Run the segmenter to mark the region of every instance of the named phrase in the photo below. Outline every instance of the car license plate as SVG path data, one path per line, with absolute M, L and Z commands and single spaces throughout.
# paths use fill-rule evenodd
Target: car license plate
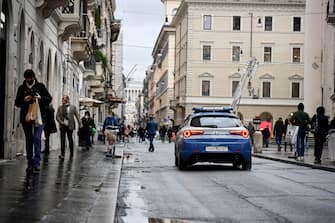
M 209 152 L 226 152 L 228 151 L 228 147 L 226 146 L 206 146 L 206 151 Z

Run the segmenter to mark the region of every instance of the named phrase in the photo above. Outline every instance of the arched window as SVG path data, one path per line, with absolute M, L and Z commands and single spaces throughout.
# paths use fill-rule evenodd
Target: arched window
M 44 61 L 44 48 L 42 40 L 40 44 L 39 56 L 38 69 L 41 75 L 43 75 Z
M 30 49 L 29 54 L 28 63 L 32 65 L 32 69 L 34 67 L 35 53 L 35 42 L 34 33 L 32 32 L 30 40 Z

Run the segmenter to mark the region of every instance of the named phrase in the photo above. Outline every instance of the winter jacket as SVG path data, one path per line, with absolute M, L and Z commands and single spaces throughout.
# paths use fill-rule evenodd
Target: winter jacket
M 157 131 L 158 127 L 157 123 L 153 120 L 151 120 L 147 122 L 146 130 L 148 135 L 155 135 Z
M 21 108 L 20 113 L 20 121 L 21 123 L 25 123 L 25 117 L 27 113 L 29 108 L 29 104 L 33 103 L 35 101 L 32 99 L 27 102 L 23 101 L 26 96 L 36 96 L 38 95 L 42 97 L 39 101 L 39 105 L 41 113 L 43 123 L 46 123 L 47 119 L 47 114 L 46 110 L 52 100 L 52 98 L 48 91 L 43 83 L 41 83 L 36 80 L 35 79 L 35 84 L 30 89 L 27 85 L 25 80 L 23 83 L 18 89 L 15 101 L 15 106 L 19 107 Z
M 118 118 L 114 116 L 108 116 L 105 120 L 103 126 L 103 131 L 105 131 L 106 127 L 109 126 L 118 126 L 119 124 Z
M 315 133 L 313 134 L 320 136 L 326 136 L 328 133 L 329 128 L 328 117 L 322 114 L 315 114 L 312 118 L 312 123 L 316 123 L 313 125 L 318 126 L 315 129 Z

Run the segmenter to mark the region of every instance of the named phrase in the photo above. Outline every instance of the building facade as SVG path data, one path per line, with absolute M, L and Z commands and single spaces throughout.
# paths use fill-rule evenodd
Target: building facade
M 130 79 L 126 82 L 125 93 L 125 111 L 123 120 L 125 125 L 137 126 L 138 124 L 138 119 L 136 103 L 138 103 L 139 98 L 142 93 L 143 86 L 143 82 Z
M 255 76 L 250 84 L 251 91 L 244 89 L 238 108 L 239 116 L 246 122 L 258 116 L 262 119 L 276 119 L 280 117 L 286 118 L 289 113 L 296 110 L 298 103 L 304 101 L 304 26 L 305 0 L 294 1 L 284 0 L 278 0 L 260 1 L 256 0 L 226 1 L 209 0 L 205 1 L 195 0 L 183 0 L 174 17 L 171 24 L 176 30 L 174 85 L 174 99 L 170 105 L 175 111 L 174 121 L 181 125 L 186 115 L 190 113 L 193 107 L 202 106 L 227 106 L 231 104 L 234 93 L 244 73 L 245 64 L 253 57 L 257 58 L 258 64 Z
M 0 53 L 0 62 L 1 66 L 0 71 L 0 98 L 1 102 L 0 113 L 0 158 L 10 159 L 19 154 L 25 154 L 25 147 L 24 134 L 21 126 L 19 123 L 19 108 L 14 107 L 14 102 L 19 85 L 23 83 L 23 73 L 25 69 L 30 68 L 34 70 L 37 75 L 38 80 L 45 84 L 53 97 L 53 105 L 56 109 L 61 103 L 61 96 L 65 94 L 69 95 L 72 104 L 79 105 L 80 85 L 83 74 L 83 68 L 80 64 L 80 62 L 89 58 L 91 53 L 91 35 L 87 13 L 87 7 L 88 1 L 60 0 L 55 1 L 47 0 L 38 1 L 28 0 L 0 0 L 0 7 L 1 18 L 0 27 Z M 59 144 L 59 138 L 58 134 L 52 134 L 51 143 L 53 149 L 57 148 Z
M 25 154 L 25 137 L 19 121 L 19 115 L 20 109 L 14 106 L 17 88 L 24 82 L 23 73 L 25 69 L 30 68 L 34 70 L 37 75 L 37 79 L 45 84 L 53 98 L 52 104 L 55 109 L 60 105 L 62 95 L 69 95 L 71 103 L 78 107 L 82 97 L 88 97 L 102 99 L 103 105 L 91 109 L 101 121 L 105 111 L 111 104 L 109 100 L 112 76 L 111 59 L 112 55 L 111 48 L 112 42 L 116 41 L 120 28 L 120 22 L 114 18 L 115 0 L 106 0 L 102 1 L 90 0 L 0 0 L 0 84 L 0 159 L 11 159 L 20 154 Z M 51 149 L 59 149 L 59 132 L 51 135 L 50 141 Z M 99 45 L 104 54 L 97 54 L 96 50 Z M 99 94 L 101 83 L 103 83 L 103 94 Z M 95 78 L 103 75 L 104 79 Z
M 311 115 L 315 113 L 317 107 L 323 105 L 326 109 L 326 114 L 331 116 L 331 119 L 335 114 L 335 0 L 322 0 L 320 1 L 306 0 L 306 12 L 305 53 L 305 100 L 305 110 Z

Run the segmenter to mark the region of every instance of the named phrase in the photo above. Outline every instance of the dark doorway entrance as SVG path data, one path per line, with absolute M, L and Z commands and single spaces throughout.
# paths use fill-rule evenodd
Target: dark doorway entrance
M 6 38 L 7 40 L 8 20 L 8 8 L 7 3 L 8 2 L 4 1 L 2 7 L 2 9 L 0 13 L 0 158 L 3 159 L 4 157 L 4 130 L 5 124 L 4 126 L 5 118 L 5 101 L 6 83 L 6 63 L 7 47 L 7 43 Z

